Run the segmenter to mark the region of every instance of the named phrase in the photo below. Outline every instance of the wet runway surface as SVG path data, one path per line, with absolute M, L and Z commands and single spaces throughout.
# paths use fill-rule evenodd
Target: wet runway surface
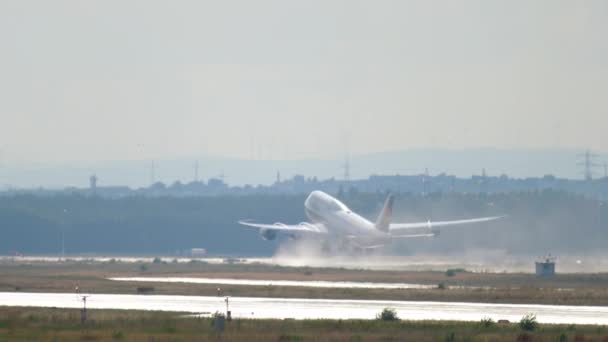
M 407 320 L 432 320 L 477 321 L 484 317 L 489 317 L 495 320 L 506 319 L 516 323 L 525 315 L 531 313 L 537 315 L 537 320 L 542 323 L 571 324 L 593 324 L 604 325 L 608 324 L 608 307 L 501 304 L 432 302 L 347 300 L 305 299 L 229 297 L 229 307 L 234 318 L 317 319 L 373 319 L 384 307 L 396 308 L 399 318 Z M 92 294 L 87 300 L 87 307 L 93 309 L 119 309 L 167 311 L 210 314 L 217 311 L 224 312 L 226 308 L 225 297 L 157 295 L 124 295 Z M 76 294 L 38 293 L 22 293 L 0 292 L 0 306 L 24 306 L 70 308 L 82 308 L 82 299 Z
M 242 279 L 210 278 L 175 277 L 116 277 L 109 280 L 122 281 L 149 282 L 185 283 L 204 284 L 233 285 L 266 286 L 291 286 L 304 287 L 327 288 L 365 288 L 388 289 L 426 289 L 437 288 L 433 285 L 428 285 L 405 283 L 348 282 L 336 281 L 302 281 L 280 280 L 264 280 Z

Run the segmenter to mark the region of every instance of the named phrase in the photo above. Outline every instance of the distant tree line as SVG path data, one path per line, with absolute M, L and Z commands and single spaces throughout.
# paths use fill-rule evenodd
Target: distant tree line
M 389 190 L 396 193 L 424 194 L 453 192 L 487 194 L 551 190 L 571 192 L 608 200 L 608 177 L 591 180 L 578 180 L 558 178 L 548 174 L 542 177 L 519 178 L 511 178 L 504 174 L 499 176 L 474 175 L 468 179 L 445 174 L 431 175 L 419 174 L 421 175 L 373 175 L 367 178 L 347 181 L 333 178 L 320 180 L 315 177 L 295 176 L 290 179 L 278 180 L 270 185 L 257 185 L 231 186 L 220 179 L 212 178 L 206 181 L 194 181 L 187 183 L 176 182 L 169 184 L 157 182 L 147 187 L 135 189 L 124 186 L 108 186 L 94 188 L 67 188 L 60 190 L 34 189 L 16 189 L 0 192 L 0 196 L 9 196 L 23 194 L 31 194 L 41 196 L 52 196 L 70 194 L 78 194 L 108 198 L 113 198 L 137 196 L 156 197 L 170 196 L 175 197 L 219 196 L 230 195 L 238 196 L 251 195 L 304 195 L 314 190 L 320 190 L 332 193 L 356 192 L 375 193 Z
M 277 222 L 296 223 L 306 220 L 303 209 L 305 194 L 282 195 L 264 194 L 241 196 L 154 197 L 132 196 L 113 199 L 75 193 L 50 196 L 16 195 L 0 197 L 0 253 L 55 254 L 61 252 L 61 236 L 64 235 L 66 253 L 140 253 L 171 254 L 191 248 L 205 248 L 210 254 L 233 255 L 273 255 L 279 241 L 263 241 L 255 230 L 236 224 L 239 219 L 249 219 L 269 223 Z M 387 248 L 392 254 L 435 253 L 462 253 L 475 248 L 502 250 L 513 254 L 576 253 L 604 250 L 608 239 L 608 208 L 602 201 L 573 193 L 549 190 L 486 194 L 482 193 L 433 192 L 426 194 L 401 193 L 396 196 L 393 221 L 416 221 L 456 219 L 490 215 L 508 214 L 509 218 L 498 222 L 455 229 L 443 229 L 438 237 L 419 240 L 403 240 Z M 341 191 L 338 195 L 352 209 L 374 221 L 379 212 L 387 192 Z

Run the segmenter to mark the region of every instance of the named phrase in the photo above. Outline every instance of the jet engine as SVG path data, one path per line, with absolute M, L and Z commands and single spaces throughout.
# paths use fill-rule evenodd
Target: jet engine
M 261 235 L 264 240 L 275 240 L 277 235 L 277 230 L 273 229 L 261 229 L 260 232 Z

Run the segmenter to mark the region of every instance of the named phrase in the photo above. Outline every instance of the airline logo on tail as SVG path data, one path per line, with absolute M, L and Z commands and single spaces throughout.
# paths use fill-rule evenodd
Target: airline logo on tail
M 392 210 L 394 199 L 394 195 L 390 194 L 387 199 L 381 212 L 377 220 L 375 225 L 377 229 L 383 232 L 388 232 L 391 221 L 392 215 Z

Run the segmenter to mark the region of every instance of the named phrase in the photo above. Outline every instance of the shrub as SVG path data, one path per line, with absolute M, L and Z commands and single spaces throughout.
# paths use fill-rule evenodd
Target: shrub
M 148 270 L 148 266 L 145 264 L 141 264 L 139 267 L 140 271 L 143 272 L 147 271 Z
M 489 317 L 484 317 L 481 319 L 481 323 L 483 327 L 488 328 L 494 325 L 494 323 L 495 323 L 493 319 Z
M 387 307 L 382 310 L 376 317 L 378 320 L 387 321 L 395 321 L 399 320 L 396 310 L 392 308 Z
M 538 327 L 538 323 L 534 314 L 528 314 L 523 317 L 522 318 L 519 323 L 521 329 L 527 331 L 533 331 Z
M 149 293 L 154 291 L 155 290 L 154 287 L 146 286 L 139 286 L 141 287 L 137 287 L 137 292 L 141 294 Z
M 153 264 L 160 264 L 162 262 L 161 258 L 157 257 L 156 256 L 153 260 Z
M 212 316 L 211 325 L 215 331 L 216 331 L 220 332 L 224 330 L 225 324 L 225 320 L 226 316 L 222 313 L 218 311 L 216 311 Z
M 217 311 L 213 313 L 211 317 L 212 319 L 221 318 L 225 318 L 225 314 L 219 311 Z
M 120 340 L 124 338 L 124 333 L 121 331 L 116 331 L 112 333 L 112 339 L 116 340 Z
M 438 284 L 437 287 L 437 288 L 442 290 L 446 289 L 446 285 L 442 282 Z
M 463 268 L 451 268 L 453 269 L 448 269 L 445 274 L 448 277 L 452 277 L 456 275 L 456 273 L 460 273 L 465 272 L 467 271 Z

